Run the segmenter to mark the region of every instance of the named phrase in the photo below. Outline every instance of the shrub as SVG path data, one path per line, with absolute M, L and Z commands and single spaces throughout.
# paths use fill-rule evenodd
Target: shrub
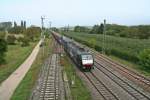
M 38 38 L 39 39 L 41 32 L 41 31 L 40 27 L 30 26 L 32 27 L 27 28 L 25 32 L 24 31 L 24 36 L 28 37 L 28 38 L 30 41 L 34 41 Z
M 92 48 L 95 48 L 96 42 L 97 41 L 93 38 L 89 40 L 89 44 L 90 44 Z
M 10 44 L 15 44 L 16 38 L 14 35 L 8 35 L 7 39 L 7 43 Z
M 19 43 L 23 41 L 21 40 L 25 37 L 20 37 L 18 38 L 17 39 L 17 40 Z
M 138 58 L 139 56 L 140 62 L 140 64 L 144 67 L 148 69 L 150 69 L 150 49 L 146 49 L 140 52 Z
M 0 39 L 4 39 L 6 35 L 6 33 L 4 32 L 0 32 Z
M 23 38 L 19 40 L 22 42 L 21 45 L 22 47 L 29 46 L 29 41 L 28 37 L 23 37 Z
M 0 38 L 0 64 L 2 64 L 5 60 L 4 61 L 5 53 L 7 50 L 7 42 L 3 39 Z

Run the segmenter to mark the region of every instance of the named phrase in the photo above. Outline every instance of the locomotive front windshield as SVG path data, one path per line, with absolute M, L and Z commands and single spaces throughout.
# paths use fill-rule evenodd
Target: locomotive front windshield
M 93 59 L 92 55 L 82 55 L 82 60 L 92 60 Z

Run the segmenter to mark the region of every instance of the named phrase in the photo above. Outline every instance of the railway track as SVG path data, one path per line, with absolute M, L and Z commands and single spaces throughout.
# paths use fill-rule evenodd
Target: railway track
M 150 79 L 136 72 L 131 69 L 127 68 L 126 66 L 119 63 L 115 61 L 114 61 L 107 57 L 92 49 L 84 45 L 80 44 L 81 45 L 85 47 L 86 47 L 87 50 L 93 54 L 96 59 L 103 62 L 104 63 L 106 64 L 104 65 L 111 67 L 115 70 L 119 72 L 119 73 L 123 75 L 130 80 L 131 80 L 136 84 L 147 91 L 150 92 Z
M 113 68 L 119 71 L 121 72 L 119 73 L 123 73 L 125 75 L 130 76 L 128 77 L 133 79 L 134 79 L 134 80 L 139 82 L 143 84 L 143 86 L 144 84 L 146 88 L 149 88 L 150 86 L 150 79 L 147 78 L 139 74 L 134 71 L 127 68 L 123 65 L 111 60 L 110 58 L 106 57 L 103 55 L 96 53 L 93 54 L 97 57 L 96 58 L 106 62 L 106 63 L 111 64 L 109 65 L 115 67 Z
M 86 80 L 86 84 L 91 84 L 92 86 L 96 91 L 98 95 L 101 95 L 99 96 L 103 98 L 101 98 L 97 99 L 99 98 L 94 97 L 94 100 L 100 100 L 98 99 L 103 100 L 150 100 L 150 95 L 145 93 L 145 92 L 142 91 L 131 85 L 129 81 L 126 78 L 126 80 L 118 75 L 114 74 L 110 69 L 105 68 L 105 66 L 100 65 L 97 63 L 95 63 L 95 68 L 94 70 L 90 72 L 81 72 L 80 75 L 80 76 Z M 106 84 L 107 83 L 107 79 L 108 77 L 111 80 L 110 83 Z M 80 70 L 76 68 L 77 71 L 80 71 Z M 104 74 L 105 77 L 103 77 L 102 73 L 103 74 Z M 103 81 L 102 77 L 105 79 Z M 117 90 L 117 88 L 119 89 L 121 90 Z M 83 74 L 82 76 L 81 73 Z M 106 76 L 107 78 L 105 78 Z M 116 84 L 116 88 L 115 86 Z
M 137 100 L 150 100 L 150 95 L 149 95 L 144 92 L 139 90 L 134 86 L 130 83 L 132 82 L 128 82 L 130 81 L 122 77 L 118 74 L 113 72 L 112 70 L 107 67 L 104 66 L 99 63 L 95 62 L 96 71 L 97 70 L 98 70 L 102 72 L 103 73 L 108 77 L 119 86 L 124 90 L 130 95 L 136 99 Z
M 42 79 L 44 79 L 43 82 L 40 93 L 40 99 L 44 100 L 49 99 L 54 100 L 58 100 L 58 90 L 59 92 L 58 88 L 59 84 L 58 81 L 59 83 L 58 79 L 58 75 L 57 71 L 58 73 L 57 62 L 57 55 L 55 54 L 53 54 L 51 58 L 51 60 L 49 64 L 49 67 L 46 69 L 49 70 L 45 73 L 45 77 Z
M 94 100 L 100 100 L 98 99 L 103 100 L 150 100 L 150 96 L 147 94 L 146 94 L 132 86 L 128 81 L 123 79 L 118 76 L 120 75 L 117 75 L 112 72 L 108 69 L 107 69 L 103 66 L 99 65 L 95 65 L 95 69 L 93 70 L 97 70 L 97 72 L 93 71 L 89 72 L 81 72 L 83 75 L 80 74 L 80 77 L 81 75 L 83 79 L 88 81 L 86 84 L 89 84 L 87 83 L 89 82 L 96 91 L 98 95 L 100 95 L 102 98 L 97 99 L 95 96 Z M 106 84 L 107 83 L 107 79 L 104 80 L 102 79 L 103 75 L 99 73 L 102 73 L 106 76 L 103 78 L 107 77 L 111 80 L 110 83 Z M 117 89 L 114 87 L 113 89 L 113 85 L 114 86 L 116 85 L 117 85 L 117 87 L 121 88 L 118 92 Z M 80 71 L 78 68 L 77 71 Z M 123 91 L 123 93 L 119 93 L 121 92 Z M 97 67 L 100 66 L 101 68 Z M 84 78 L 83 76 L 84 74 Z M 114 90 L 115 88 L 116 90 Z M 100 76 L 102 77 L 99 77 Z
M 59 48 L 56 42 L 54 40 L 52 46 L 53 48 L 52 53 L 46 60 L 40 72 L 38 81 L 37 82 L 34 89 L 33 90 L 32 97 L 31 95 L 30 100 L 65 100 L 64 88 L 63 83 L 62 74 L 59 62 L 60 58 L 58 53 L 59 49 Z
M 141 84 L 145 86 L 144 87 L 150 88 L 150 80 L 139 74 L 129 69 L 122 65 L 117 63 L 93 50 L 87 47 L 87 48 L 95 57 L 95 69 L 90 72 L 80 72 L 80 70 L 76 68 L 77 69 L 77 73 L 81 76 L 83 80 L 85 80 L 88 87 L 92 90 L 92 94 L 96 93 L 97 96 L 95 98 L 93 94 L 94 100 L 116 100 L 150 100 L 150 93 L 144 90 L 144 88 L 141 88 Z
M 123 65 L 114 61 L 107 57 L 87 47 L 86 47 L 88 51 L 90 51 L 95 57 L 95 70 L 99 70 L 98 71 L 103 73 L 106 76 L 114 83 L 122 89 L 120 90 L 122 90 L 134 100 L 150 100 L 150 95 L 149 91 L 150 87 L 150 79 L 147 78 L 128 68 L 127 68 Z M 99 93 L 101 95 L 107 100 L 104 96 L 99 89 L 101 89 L 100 87 L 96 87 L 98 86 L 94 83 L 96 83 L 100 84 L 100 77 L 96 77 L 101 75 L 98 74 L 100 73 L 96 73 L 96 74 L 92 71 L 90 76 L 88 76 L 85 72 L 84 74 L 89 81 L 93 86 Z M 124 99 L 121 97 L 120 96 L 122 95 L 118 95 L 121 93 L 116 94 L 114 90 L 114 93 L 114 94 L 117 99 L 119 99 L 121 98 L 121 100 Z M 105 90 L 108 90 L 109 85 L 105 85 L 104 83 L 103 87 L 108 88 Z M 99 83 L 92 80 L 90 79 L 94 79 L 92 77 L 96 78 Z M 113 91 L 111 88 L 109 91 L 109 92 Z M 108 92 L 105 93 L 109 94 Z M 101 82 L 103 82 L 102 80 Z M 92 75 L 94 76 L 91 76 Z
M 121 74 L 125 76 L 130 80 L 131 80 L 146 90 L 150 92 L 150 78 L 148 78 L 138 73 L 133 70 L 128 68 L 124 65 L 112 60 L 112 59 L 109 58 L 104 55 L 103 55 L 96 51 L 90 48 L 85 45 L 79 43 L 75 41 L 74 42 L 76 43 L 83 47 L 84 47 L 94 55 L 96 59 L 100 60 L 108 64 L 105 65 L 112 67 Z
M 83 73 L 85 76 L 97 91 L 103 98 L 105 100 L 119 100 L 119 98 L 112 92 L 114 91 L 112 91 L 100 80 L 95 76 L 92 72 L 86 73 L 83 72 Z
M 60 73 L 58 66 L 58 55 L 56 54 L 52 54 L 47 60 L 45 63 L 44 67 L 43 65 L 44 68 L 42 69 L 42 73 L 36 86 L 36 89 L 34 91 L 30 100 L 61 100 L 59 94 L 60 96 L 59 88 L 60 90 L 59 75 L 59 71 Z
M 122 74 L 127 76 L 129 78 L 137 82 L 137 81 L 141 83 L 141 86 L 142 84 L 145 88 L 149 88 L 150 86 L 150 79 L 147 78 L 142 75 L 139 74 L 134 71 L 129 69 L 123 65 L 114 61 L 113 61 L 109 58 L 103 55 L 93 51 L 92 52 L 95 56 L 96 58 L 102 61 L 107 63 L 108 66 L 112 67 L 116 70 Z

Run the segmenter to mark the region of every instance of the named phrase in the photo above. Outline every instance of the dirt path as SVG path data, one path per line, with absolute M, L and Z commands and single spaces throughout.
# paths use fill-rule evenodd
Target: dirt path
M 16 88 L 24 77 L 30 68 L 38 53 L 40 47 L 39 46 L 41 42 L 41 40 L 34 49 L 30 55 L 24 62 L 21 66 L 20 64 L 20 68 L 19 66 L 18 69 L 15 71 L 3 82 L 2 83 L 0 86 L 0 100 L 9 100 Z

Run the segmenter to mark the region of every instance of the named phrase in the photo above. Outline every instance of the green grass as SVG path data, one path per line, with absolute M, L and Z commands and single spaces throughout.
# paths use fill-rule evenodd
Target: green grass
M 23 63 L 24 61 L 29 55 L 31 53 L 37 42 L 33 43 L 31 43 L 30 46 L 25 47 L 21 47 L 21 46 L 17 44 L 18 45 L 8 45 L 8 51 L 6 53 L 6 58 L 5 56 L 6 62 L 6 64 L 0 65 L 0 83 L 5 80 L 5 79 L 9 77 L 10 74 L 16 70 L 19 66 L 19 65 Z
M 28 100 L 31 95 L 32 91 L 33 88 L 38 78 L 38 75 L 44 61 L 48 56 L 48 55 L 51 51 L 50 46 L 51 39 L 46 39 L 46 46 L 43 48 L 45 48 L 45 52 L 44 57 L 43 55 L 42 57 L 43 53 L 41 48 L 38 54 L 36 59 L 29 70 L 26 75 L 21 82 L 15 91 L 12 97 L 11 96 L 11 100 Z
M 71 88 L 71 92 L 73 99 L 74 100 L 91 100 L 91 96 L 89 91 L 88 90 L 82 82 L 82 80 L 77 76 L 74 68 L 75 66 L 71 64 L 71 63 L 68 57 L 65 55 L 62 59 L 61 57 L 61 62 L 64 67 L 64 70 L 66 73 L 70 84 L 71 82 L 71 80 L 75 79 L 75 85 L 74 86 L 70 86 Z

